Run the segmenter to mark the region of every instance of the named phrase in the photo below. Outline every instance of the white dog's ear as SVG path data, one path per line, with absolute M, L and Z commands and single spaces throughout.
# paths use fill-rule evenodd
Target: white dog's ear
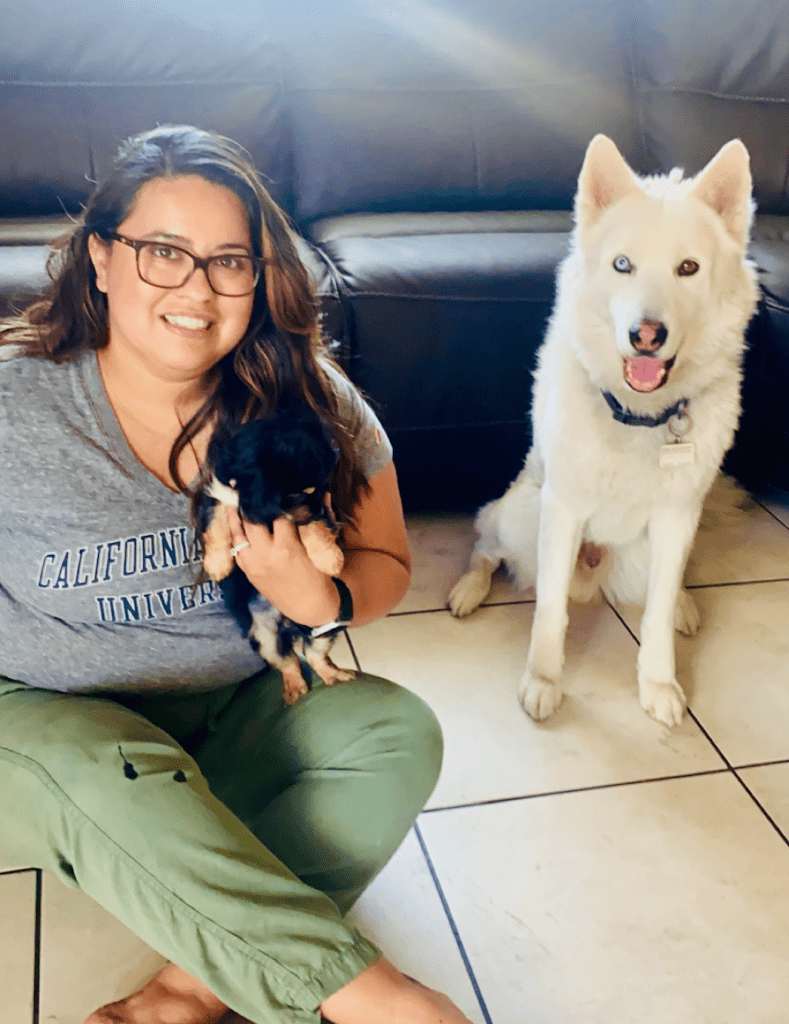
M 575 205 L 575 218 L 581 230 L 589 229 L 607 208 L 640 188 L 637 178 L 611 139 L 599 133 L 589 143 L 579 177 Z
M 724 145 L 717 154 L 696 177 L 691 194 L 712 208 L 722 219 L 730 235 L 743 247 L 747 244 L 754 208 L 751 196 L 752 184 L 748 150 L 738 138 Z

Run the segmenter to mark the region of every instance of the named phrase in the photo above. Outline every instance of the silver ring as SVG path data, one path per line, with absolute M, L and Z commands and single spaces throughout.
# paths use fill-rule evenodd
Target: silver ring
M 250 546 L 250 542 L 248 540 L 244 540 L 244 541 L 237 545 L 233 546 L 230 550 L 231 556 L 235 559 L 240 551 L 245 548 Z

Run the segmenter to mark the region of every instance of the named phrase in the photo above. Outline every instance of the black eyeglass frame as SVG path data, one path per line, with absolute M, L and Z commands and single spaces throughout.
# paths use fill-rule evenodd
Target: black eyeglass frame
M 152 286 L 168 290 L 183 287 L 199 268 L 203 270 L 210 288 L 215 294 L 227 297 L 242 297 L 253 293 L 259 283 L 261 272 L 266 262 L 264 258 L 252 256 L 246 253 L 231 253 L 219 254 L 206 258 L 202 258 L 179 246 L 172 243 L 153 239 L 143 240 L 136 240 L 121 235 L 116 232 L 112 232 L 107 235 L 110 240 L 121 242 L 135 250 L 136 264 L 138 275 L 143 282 Z M 193 263 L 192 269 L 178 285 L 166 285 L 156 284 L 143 277 L 140 267 L 139 259 L 141 249 L 151 245 L 161 245 L 182 253 L 190 258 Z M 255 275 L 252 287 L 246 292 L 230 294 L 218 291 L 211 281 L 209 269 L 211 263 L 227 257 L 229 255 L 251 260 Z

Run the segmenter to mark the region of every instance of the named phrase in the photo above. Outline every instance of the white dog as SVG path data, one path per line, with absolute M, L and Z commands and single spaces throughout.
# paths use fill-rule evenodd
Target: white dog
M 602 591 L 611 602 L 638 603 L 644 607 L 637 669 L 641 704 L 654 718 L 672 727 L 681 721 L 686 699 L 675 677 L 673 628 L 692 636 L 700 622 L 690 595 L 682 587 L 683 575 L 705 497 L 732 442 L 738 419 L 744 331 L 756 305 L 756 272 L 746 255 L 753 212 L 748 152 L 739 140 L 728 142 L 697 177 L 685 180 L 678 168 L 666 176 L 642 179 L 633 173 L 611 140 L 599 134 L 589 144 L 579 178 L 571 250 L 558 271 L 556 305 L 538 358 L 532 407 L 533 445 L 523 469 L 503 497 L 485 506 L 476 517 L 478 535 L 469 570 L 449 594 L 450 610 L 459 617 L 471 613 L 487 596 L 493 571 L 504 560 L 520 587 L 536 586 L 536 607 L 527 664 L 518 692 L 524 708 L 534 719 L 543 720 L 559 707 L 568 598 L 589 600 Z

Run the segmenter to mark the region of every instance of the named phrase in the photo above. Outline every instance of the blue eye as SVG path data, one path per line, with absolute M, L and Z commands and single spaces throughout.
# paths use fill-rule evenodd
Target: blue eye
M 613 268 L 620 273 L 630 273 L 633 268 L 629 259 L 623 255 L 618 255 L 613 262 Z

